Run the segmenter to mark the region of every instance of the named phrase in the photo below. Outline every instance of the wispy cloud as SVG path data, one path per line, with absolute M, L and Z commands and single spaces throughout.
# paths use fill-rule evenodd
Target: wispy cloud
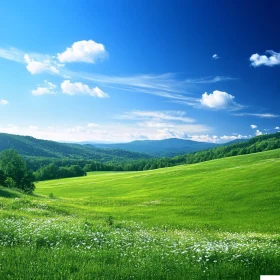
M 158 96 L 163 97 L 172 101 L 191 106 L 197 107 L 201 103 L 199 98 L 193 96 L 189 93 L 189 89 L 194 85 L 211 84 L 226 81 L 237 80 L 234 78 L 222 76 L 208 77 L 192 79 L 181 79 L 174 73 L 169 73 L 158 75 L 146 74 L 148 75 L 126 76 L 122 77 L 114 76 L 109 76 L 94 74 L 70 72 L 67 72 L 67 75 L 80 79 L 89 81 L 106 86 L 113 86 L 122 90 L 133 92 L 138 92 L 150 94 Z
M 232 114 L 235 116 L 250 116 L 262 118 L 275 118 L 279 117 L 279 115 L 268 113 L 238 113 L 236 114 Z
M 264 65 L 267 66 L 271 66 L 280 65 L 280 53 L 270 50 L 267 50 L 266 53 L 268 55 L 259 55 L 258 53 L 251 55 L 250 59 L 251 63 L 252 66 L 257 67 Z
M 116 116 L 117 119 L 136 120 L 152 120 L 156 122 L 157 121 L 173 121 L 187 123 L 194 123 L 195 121 L 194 119 L 186 117 L 185 112 L 179 111 L 133 111 L 131 112 L 125 113 L 121 115 Z
M 22 51 L 13 47 L 9 47 L 11 48 L 0 48 L 0 57 L 4 59 L 14 61 L 20 63 L 24 63 L 24 58 L 25 52 Z
M 236 80 L 236 78 L 225 76 L 211 76 L 199 78 L 184 79 L 176 73 L 150 74 L 127 76 L 112 76 L 76 71 L 71 71 L 67 69 L 65 63 L 78 62 L 94 63 L 98 59 L 105 57 L 107 53 L 103 44 L 97 43 L 92 40 L 88 41 L 84 40 L 76 42 L 70 47 L 63 52 L 55 55 L 47 55 L 35 53 L 28 53 L 14 48 L 0 49 L 0 57 L 26 64 L 27 70 L 32 74 L 38 74 L 46 72 L 50 74 L 57 75 L 65 79 L 65 77 L 71 77 L 73 80 L 93 83 L 99 86 L 95 87 L 98 92 L 99 87 L 114 87 L 120 90 L 150 94 L 162 97 L 174 102 L 178 102 L 190 106 L 198 106 L 201 100 L 190 93 L 194 87 L 198 87 L 205 84 L 211 84 Z

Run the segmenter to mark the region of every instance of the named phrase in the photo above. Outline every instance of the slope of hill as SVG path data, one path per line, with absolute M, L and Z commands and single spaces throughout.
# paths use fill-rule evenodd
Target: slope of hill
M 0 152 L 3 150 L 12 148 L 16 150 L 20 154 L 24 156 L 28 156 L 48 158 L 58 158 L 81 159 L 87 159 L 94 160 L 102 162 L 106 162 L 114 160 L 121 162 L 125 160 L 131 160 L 146 159 L 151 158 L 147 155 L 141 154 L 127 151 L 114 149 L 109 151 L 105 149 L 97 148 L 91 145 L 82 145 L 76 144 L 60 143 L 52 141 L 44 140 L 37 139 L 29 136 L 23 136 L 1 133 L 0 134 Z
M 194 152 L 211 148 L 219 146 L 216 144 L 203 142 L 199 142 L 174 138 L 159 140 L 139 140 L 127 143 L 111 144 L 96 144 L 98 143 L 93 144 L 95 147 L 111 149 L 121 149 L 133 152 L 144 153 L 156 157 L 172 157 L 180 154 L 184 154 Z
M 132 274 L 134 279 L 190 279 L 194 280 L 209 279 L 259 279 L 260 275 L 280 275 L 279 256 L 280 176 L 279 170 L 280 158 L 280 149 L 271 151 L 215 160 L 201 163 L 140 172 L 100 172 L 90 173 L 87 177 L 47 181 L 38 183 L 36 195 L 30 196 L 0 187 L 0 260 L 1 264 L 0 279 L 21 279 L 48 279 L 92 279 L 92 274 L 97 279 L 131 279 Z
M 72 199 L 82 199 L 80 210 L 84 209 L 82 205 L 87 202 L 89 209 L 94 209 L 92 217 L 101 217 L 105 213 L 112 216 L 117 220 L 134 220 L 138 222 L 143 222 L 151 226 L 178 225 L 190 228 L 201 228 L 205 227 L 234 231 L 248 230 L 257 231 L 279 231 L 280 227 L 276 221 L 280 214 L 280 175 L 278 171 L 280 162 L 280 149 L 272 151 L 221 159 L 190 165 L 184 165 L 162 169 L 138 172 L 111 173 L 90 173 L 85 177 L 39 182 L 37 186 L 37 193 L 41 195 L 47 195 L 51 192 L 58 197 Z

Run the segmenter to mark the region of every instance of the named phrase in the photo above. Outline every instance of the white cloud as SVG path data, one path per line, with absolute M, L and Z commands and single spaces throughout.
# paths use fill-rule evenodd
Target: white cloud
M 280 129 L 280 127 L 276 126 L 275 128 L 276 130 Z
M 6 125 L 8 126 L 1 127 L 0 125 L 0 132 L 5 133 L 13 134 L 17 134 L 19 131 L 19 127 L 15 125 L 11 124 Z
M 67 75 L 68 75 L 77 79 L 81 79 L 103 84 L 107 86 L 116 86 L 124 90 L 131 91 L 135 91 L 135 89 L 142 92 L 158 95 L 160 93 L 164 94 L 171 93 L 184 93 L 186 90 L 186 88 L 199 84 L 209 84 L 226 81 L 236 80 L 236 78 L 229 77 L 225 76 L 214 76 L 192 79 L 179 79 L 176 74 L 172 73 L 168 73 L 157 75 L 147 74 L 143 75 L 127 76 L 108 76 L 96 74 L 86 73 L 82 73 L 67 71 Z
M 8 101 L 4 99 L 0 99 L 0 105 L 7 105 L 9 102 Z
M 149 139 L 156 139 L 177 138 L 181 138 L 186 139 L 190 135 L 194 133 L 203 133 L 212 129 L 204 125 L 200 124 L 191 124 L 195 122 L 194 119 L 186 117 L 185 112 L 179 111 L 133 111 L 117 116 L 115 118 L 129 121 L 128 126 L 131 122 L 135 129 L 141 131 L 138 133 L 143 134 L 144 131 L 150 132 L 146 134 Z M 137 123 L 134 122 L 137 121 Z
M 235 108 L 242 107 L 233 101 L 235 97 L 228 93 L 217 90 L 216 90 L 211 94 L 207 94 L 207 92 L 205 92 L 200 100 L 201 105 L 202 105 L 209 108 L 216 109 Z
M 60 62 L 64 63 L 75 62 L 79 62 L 94 63 L 99 59 L 106 57 L 106 53 L 104 45 L 96 42 L 92 40 L 84 40 L 82 41 L 78 41 L 73 44 L 72 47 L 68 48 L 62 53 L 58 53 L 57 57 Z
M 238 139 L 249 139 L 250 137 L 251 136 L 240 135 L 242 134 L 232 135 L 225 135 L 218 137 L 220 136 L 214 135 L 210 135 L 206 134 L 208 135 L 195 135 L 189 136 L 188 140 L 189 139 L 195 141 L 202 142 L 219 143 L 223 143 L 231 141 Z
M 257 128 L 257 125 L 252 124 L 252 125 L 249 126 L 253 129 Z
M 280 116 L 278 115 L 277 115 L 269 113 L 237 113 L 239 114 L 234 114 L 232 115 L 239 116 L 252 116 L 262 118 L 275 118 Z
M 34 131 L 38 130 L 38 127 L 33 125 L 30 125 L 29 128 L 31 130 L 36 130 Z
M 0 48 L 0 57 L 9 60 L 14 61 L 20 63 L 24 63 L 24 54 L 26 54 L 22 51 L 12 47 L 6 49 L 4 48 Z
M 36 60 L 29 55 L 30 54 L 25 54 L 24 57 L 25 62 L 27 65 L 26 67 L 28 71 L 32 74 L 39 74 L 45 72 L 51 72 L 55 74 L 59 74 L 59 69 L 58 71 L 57 66 L 58 66 L 55 61 L 53 61 L 47 57 L 40 61 L 41 60 Z M 41 55 L 36 55 L 39 56 Z
M 187 123 L 192 123 L 196 121 L 193 118 L 185 117 L 185 112 L 179 111 L 133 111 L 117 116 L 116 118 L 120 119 L 137 120 L 153 120 L 154 122 L 167 121 L 173 121 Z
M 215 54 L 211 57 L 216 60 L 220 58 L 217 54 Z
M 63 93 L 71 95 L 84 94 L 88 94 L 91 96 L 97 97 L 100 98 L 106 98 L 110 96 L 97 87 L 93 88 L 91 88 L 87 85 L 80 82 L 77 82 L 71 83 L 70 80 L 66 80 L 61 83 L 61 88 Z
M 99 125 L 95 123 L 88 123 L 87 126 L 88 128 L 99 127 Z
M 176 73 L 167 73 L 154 75 L 150 74 L 127 76 L 108 76 L 67 70 L 63 63 L 70 62 L 85 62 L 94 63 L 97 59 L 105 57 L 107 54 L 104 45 L 96 43 L 92 40 L 88 41 L 84 40 L 76 42 L 64 52 L 54 56 L 35 53 L 27 53 L 17 49 L 13 48 L 6 49 L 0 48 L 0 57 L 26 64 L 27 70 L 32 74 L 38 74 L 46 72 L 52 74 L 58 75 L 63 78 L 68 80 L 72 79 L 95 82 L 97 86 L 95 95 L 104 96 L 104 94 L 98 87 L 102 86 L 118 88 L 123 91 L 127 91 L 133 93 L 139 92 L 140 94 L 144 93 L 159 96 L 168 99 L 172 102 L 175 102 L 194 107 L 199 107 L 201 99 L 189 96 L 191 91 L 199 85 L 236 80 L 236 78 L 225 76 L 211 76 L 199 78 L 185 79 L 180 78 Z
M 167 128 L 163 129 L 159 129 L 158 132 L 159 132 L 158 137 L 161 139 L 175 138 L 179 138 L 184 139 L 188 137 L 188 136 L 186 132 L 175 129 L 170 129 Z
M 275 52 L 271 50 L 267 50 L 266 53 L 267 54 L 271 56 L 263 55 L 259 55 L 258 53 L 251 55 L 250 59 L 251 63 L 252 66 L 257 67 L 262 65 L 269 66 L 279 65 L 280 63 L 280 53 Z
M 125 142 L 140 139 L 153 139 L 158 140 L 168 138 L 176 137 L 185 139 L 189 139 L 189 135 L 204 133 L 208 132 L 211 129 L 201 124 L 179 124 L 172 128 L 143 127 L 133 123 L 108 123 L 105 125 L 95 127 L 87 124 L 63 125 L 49 125 L 45 127 L 37 127 L 34 125 L 30 125 L 26 127 L 22 125 L 18 126 L 10 125 L 3 127 L 0 126 L 0 131 L 3 132 L 24 135 L 29 135 L 37 138 L 58 141 L 77 141 L 83 141 L 120 142 Z
M 37 89 L 33 90 L 32 89 L 32 94 L 36 96 L 38 96 L 48 94 L 55 94 L 55 91 L 54 91 L 56 87 L 57 86 L 50 82 L 49 83 L 46 79 L 43 86 L 38 86 Z
M 260 130 L 256 130 L 256 134 L 255 132 L 256 136 L 258 136 L 263 134 Z

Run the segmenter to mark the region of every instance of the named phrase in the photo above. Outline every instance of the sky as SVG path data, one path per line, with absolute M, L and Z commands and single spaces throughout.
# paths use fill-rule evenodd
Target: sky
M 218 143 L 280 131 L 280 53 L 279 16 L 280 2 L 276 0 L 216 1 L 139 0 L 99 1 L 72 0 L 44 1 L 2 0 L 0 7 L 0 132 L 31 136 L 43 139 L 71 142 L 91 141 L 102 142 L 125 142 L 137 140 L 176 138 Z

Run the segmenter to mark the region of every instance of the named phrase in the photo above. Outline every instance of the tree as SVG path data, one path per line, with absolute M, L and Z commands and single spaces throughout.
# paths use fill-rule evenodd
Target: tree
M 28 193 L 31 193 L 35 188 L 35 186 L 33 182 L 33 177 L 31 172 L 29 172 L 27 168 L 25 163 L 18 153 L 13 149 L 8 149 L 10 150 L 5 150 L 1 152 L 0 157 L 0 169 L 3 173 L 6 178 L 5 182 L 5 186 L 8 187 L 15 187 L 20 189 Z
M 0 186 L 5 186 L 5 182 L 7 178 L 6 177 L 3 171 L 1 169 L 0 171 Z

